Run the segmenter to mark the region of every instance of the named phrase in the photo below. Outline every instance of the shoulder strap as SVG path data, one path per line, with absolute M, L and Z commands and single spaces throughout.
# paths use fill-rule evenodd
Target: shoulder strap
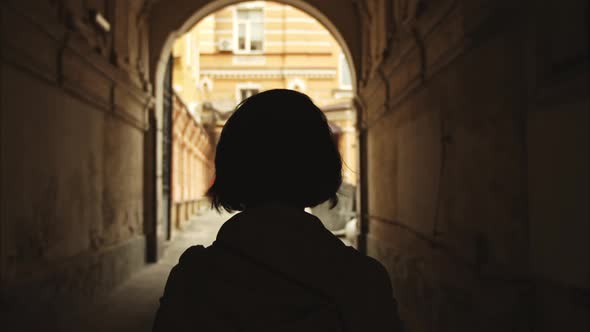
M 219 240 L 216 240 L 211 247 L 234 255 L 239 257 L 264 270 L 268 271 L 284 280 L 296 285 L 309 292 L 327 300 L 327 302 L 334 306 L 337 311 L 340 324 L 342 331 L 346 331 L 345 327 L 343 323 L 342 314 L 338 305 L 334 298 L 322 290 L 307 284 L 296 279 L 268 264 L 261 262 L 223 242 Z

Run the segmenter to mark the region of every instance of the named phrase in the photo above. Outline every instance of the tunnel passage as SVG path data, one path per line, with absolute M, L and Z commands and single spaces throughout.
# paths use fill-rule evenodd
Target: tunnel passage
M 163 230 L 180 228 L 189 219 L 191 210 L 199 200 L 206 201 L 204 194 L 213 179 L 212 148 L 218 141 L 222 129 L 238 105 L 253 94 L 273 89 L 290 89 L 306 93 L 325 115 L 340 153 L 343 166 L 342 177 L 344 182 L 339 191 L 339 205 L 331 210 L 329 202 L 308 210 L 320 217 L 326 227 L 341 236 L 345 236 L 345 225 L 349 226 L 348 242 L 354 242 L 356 188 L 357 184 L 357 152 L 356 114 L 353 101 L 354 93 L 350 68 L 342 47 L 327 29 L 310 15 L 290 5 L 267 1 L 263 2 L 243 2 L 224 7 L 209 14 L 176 38 L 168 56 L 164 78 L 162 108 L 163 127 L 162 151 L 163 177 L 162 182 Z M 276 127 L 286 130 L 292 123 L 290 116 L 285 115 L 277 118 Z M 194 139 L 195 129 L 203 138 Z M 172 151 L 172 159 L 168 160 L 168 151 Z M 284 111 L 279 108 L 275 111 L 279 114 Z M 197 205 L 208 208 L 206 203 Z M 170 204 L 172 211 L 167 211 Z
M 579 1 L 364 1 L 288 1 L 279 1 L 297 7 L 325 25 L 345 48 L 352 70 L 359 141 L 359 248 L 382 262 L 389 271 L 405 323 L 411 331 L 584 330 L 588 329 L 588 94 L 588 3 Z M 56 308 L 105 294 L 145 266 L 146 258 L 157 261 L 166 242 L 158 227 L 162 217 L 162 90 L 164 69 L 173 39 L 181 32 L 211 12 L 238 1 L 139 0 L 127 1 L 7 1 L 0 4 L 1 174 L 0 273 L 3 316 L 17 317 L 22 308 L 43 313 L 37 321 L 52 321 Z

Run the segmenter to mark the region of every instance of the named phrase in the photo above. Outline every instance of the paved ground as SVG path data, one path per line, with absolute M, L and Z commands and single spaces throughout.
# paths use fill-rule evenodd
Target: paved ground
M 140 332 L 151 331 L 154 315 L 168 275 L 171 269 L 177 262 L 184 250 L 192 245 L 199 244 L 207 246 L 212 243 L 220 227 L 230 216 L 226 214 L 220 215 L 213 212 L 209 212 L 204 215 L 194 218 L 182 233 L 175 237 L 168 246 L 163 257 L 158 263 L 147 266 L 128 280 L 107 297 L 90 308 L 86 308 L 81 315 L 81 319 L 72 319 L 72 324 L 79 325 L 67 330 L 92 332 L 113 331 Z

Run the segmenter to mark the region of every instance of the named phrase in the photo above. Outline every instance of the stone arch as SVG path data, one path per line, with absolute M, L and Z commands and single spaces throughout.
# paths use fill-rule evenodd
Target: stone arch
M 150 10 L 150 40 L 149 44 L 150 64 L 150 77 L 158 100 L 158 87 L 163 78 L 166 62 L 171 51 L 174 40 L 185 32 L 195 24 L 208 15 L 227 6 L 249 0 L 217 0 L 213 1 L 199 0 L 171 0 L 156 2 Z M 351 69 L 353 88 L 356 92 L 357 75 L 360 71 L 361 47 L 360 25 L 354 1 L 324 0 L 272 0 L 276 2 L 290 5 L 303 11 L 317 20 L 329 31 L 339 44 L 343 51 Z
M 149 10 L 149 25 L 150 29 L 149 38 L 149 73 L 151 83 L 154 89 L 155 103 L 155 147 L 151 150 L 155 152 L 154 160 L 149 162 L 156 163 L 155 167 L 156 173 L 155 194 L 156 206 L 154 226 L 160 223 L 161 217 L 161 179 L 158 163 L 162 154 L 161 137 L 162 133 L 163 85 L 166 68 L 174 41 L 193 26 L 208 15 L 227 6 L 251 0 L 169 0 L 167 1 L 154 1 Z M 338 43 L 343 52 L 351 70 L 353 92 L 356 97 L 358 89 L 357 84 L 360 71 L 361 55 L 361 39 L 360 18 L 357 13 L 358 9 L 353 0 L 270 0 L 292 6 L 306 13 L 315 19 L 327 29 Z M 359 150 L 364 150 L 364 143 L 359 140 Z M 363 166 L 358 169 L 362 172 Z

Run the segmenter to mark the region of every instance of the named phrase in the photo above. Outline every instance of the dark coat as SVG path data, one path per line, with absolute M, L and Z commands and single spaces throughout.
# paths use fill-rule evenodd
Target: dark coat
M 222 226 L 213 245 L 207 248 L 200 246 L 191 247 L 181 256 L 179 264 L 172 269 L 159 307 L 153 331 L 220 331 L 284 332 L 343 331 L 349 332 L 400 331 L 400 324 L 388 274 L 380 263 L 345 245 L 322 225 L 319 219 L 301 210 L 274 207 L 253 209 L 235 215 Z

